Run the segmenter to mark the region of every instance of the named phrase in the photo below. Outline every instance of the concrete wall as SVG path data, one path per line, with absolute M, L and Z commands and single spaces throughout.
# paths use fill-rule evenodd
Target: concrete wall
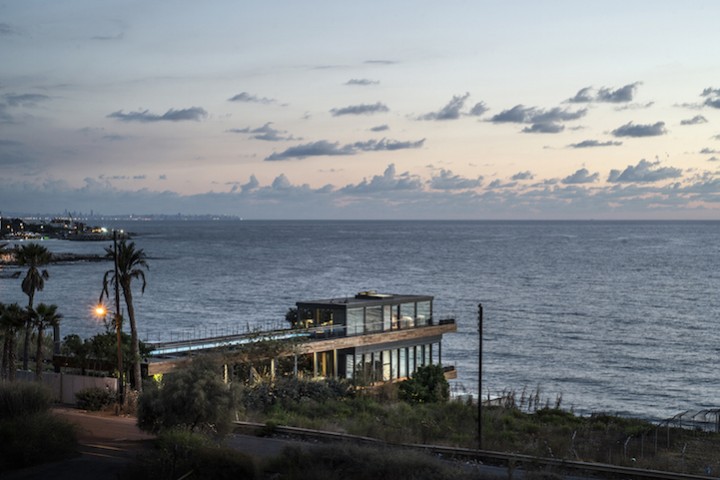
M 49 387 L 54 393 L 56 400 L 64 404 L 76 405 L 76 399 L 75 394 L 79 391 L 88 388 L 97 387 L 103 389 L 108 389 L 113 392 L 117 392 L 117 379 L 108 377 L 94 377 L 59 373 L 47 372 L 43 372 L 43 384 Z M 22 381 L 35 381 L 35 372 L 16 371 L 16 379 Z

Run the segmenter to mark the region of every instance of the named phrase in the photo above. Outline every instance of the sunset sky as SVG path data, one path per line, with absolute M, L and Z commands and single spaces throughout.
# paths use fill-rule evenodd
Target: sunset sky
M 76 211 L 99 214 L 227 214 L 244 218 L 541 219 L 720 219 L 720 1 L 499 2 L 477 1 L 302 2 L 172 1 L 0 1 L 0 211 L 3 215 Z

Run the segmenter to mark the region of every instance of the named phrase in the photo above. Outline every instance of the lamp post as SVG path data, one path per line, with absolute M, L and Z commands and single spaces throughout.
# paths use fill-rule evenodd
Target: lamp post
M 483 340 L 483 309 L 482 304 L 478 304 L 478 335 L 479 339 L 478 356 L 478 399 L 477 403 L 478 415 L 478 450 L 482 450 L 482 375 Z

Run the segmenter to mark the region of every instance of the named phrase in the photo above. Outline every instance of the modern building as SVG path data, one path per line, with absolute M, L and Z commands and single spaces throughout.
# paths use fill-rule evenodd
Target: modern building
M 348 378 L 362 384 L 395 381 L 410 377 L 419 367 L 432 364 L 442 364 L 442 338 L 443 334 L 457 331 L 454 319 L 437 319 L 433 313 L 433 297 L 424 295 L 381 294 L 374 291 L 364 291 L 354 296 L 319 300 L 297 302 L 297 327 L 306 328 L 311 332 L 309 339 L 297 346 L 297 350 L 302 354 L 312 355 L 313 376 Z M 457 372 L 452 368 L 446 368 L 447 378 L 455 378 Z

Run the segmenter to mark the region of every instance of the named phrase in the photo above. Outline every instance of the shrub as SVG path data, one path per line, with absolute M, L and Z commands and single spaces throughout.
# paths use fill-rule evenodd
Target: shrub
M 52 402 L 52 394 L 49 389 L 37 383 L 32 383 L 18 382 L 0 384 L 0 419 L 13 418 L 20 416 L 44 412 L 48 410 Z
M 210 440 L 207 436 L 184 429 L 169 429 L 161 433 L 156 441 L 156 449 L 150 454 L 145 455 L 119 475 L 120 479 L 137 480 L 174 480 L 192 472 L 189 478 L 202 480 L 207 479 L 219 480 L 228 479 L 251 479 L 256 478 L 256 469 L 252 458 L 248 456 L 231 449 L 219 446 Z
M 7 418 L 0 421 L 0 438 L 2 438 L 2 449 L 0 449 L 0 472 L 14 468 L 21 468 L 45 462 L 54 461 L 69 457 L 75 454 L 77 447 L 76 433 L 73 425 L 56 417 L 48 412 L 43 412 L 24 415 L 12 418 Z
M 154 383 L 147 386 L 138 401 L 138 425 L 141 429 L 154 433 L 174 427 L 184 427 L 191 431 L 208 432 L 223 434 L 230 430 L 236 401 L 231 386 L 223 382 L 218 365 L 206 358 L 198 357 L 187 368 L 164 376 L 161 383 Z
M 443 368 L 439 365 L 429 365 L 418 368 L 411 378 L 401 383 L 399 389 L 400 398 L 411 403 L 422 403 L 445 402 L 449 399 L 449 385 L 445 377 Z
M 114 403 L 116 398 L 115 393 L 107 389 L 96 387 L 90 387 L 79 391 L 75 394 L 77 402 L 79 408 L 91 411 L 98 411 L 103 409 Z

